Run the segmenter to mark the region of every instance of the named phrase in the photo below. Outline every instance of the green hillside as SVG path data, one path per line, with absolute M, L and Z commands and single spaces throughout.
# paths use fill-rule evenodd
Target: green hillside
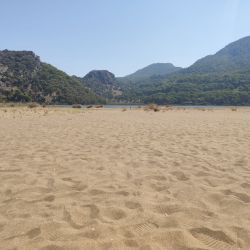
M 173 64 L 169 63 L 155 63 L 150 65 L 149 65 L 139 70 L 138 70 L 134 73 L 121 78 L 120 80 L 138 80 L 148 78 L 154 76 L 164 76 L 178 71 L 182 68 L 178 67 L 175 67 Z
M 190 73 L 230 73 L 238 71 L 250 70 L 250 36 L 248 36 L 230 44 L 226 46 L 226 47 L 219 51 L 214 55 L 210 55 L 197 61 L 191 66 L 183 71 Z
M 120 89 L 121 89 L 118 84 L 114 74 L 106 70 L 92 70 L 92 71 L 82 78 L 74 76 L 74 78 L 75 78 L 80 81 L 83 85 L 84 86 L 93 92 L 97 95 L 109 100 L 110 101 L 112 101 L 115 97 L 120 95 L 121 93 Z
M 79 103 L 83 104 L 92 103 L 98 103 L 103 102 L 103 99 L 94 94 L 89 90 L 83 87 L 81 83 L 78 80 L 74 79 L 63 72 L 48 64 L 41 62 L 38 56 L 36 56 L 32 51 L 11 51 L 5 50 L 0 52 L 0 101 L 23 102 L 33 101 L 35 102 L 53 104 L 68 104 Z
M 178 68 L 170 64 L 152 64 L 126 77 L 119 78 L 115 78 L 114 74 L 106 70 L 94 70 L 90 72 L 84 77 L 70 76 L 50 65 L 40 61 L 39 57 L 32 52 L 28 51 L 0 51 L 0 101 L 23 102 L 36 101 L 34 102 L 53 104 L 69 104 L 78 103 L 82 104 L 97 103 L 112 103 L 116 102 L 123 103 L 146 103 L 196 105 L 250 105 L 250 37 L 246 37 L 228 45 L 214 55 L 210 55 L 199 60 L 189 67 L 185 69 Z
M 166 76 L 151 77 L 146 79 L 134 81 L 126 85 L 122 84 L 123 90 L 123 94 L 119 99 L 129 100 L 133 102 L 140 102 L 147 103 L 154 102 L 160 104 L 169 104 L 212 105 L 250 105 L 250 37 L 246 37 L 228 45 L 214 55 L 211 55 L 199 60 L 188 68 L 180 70 L 178 72 L 170 74 Z

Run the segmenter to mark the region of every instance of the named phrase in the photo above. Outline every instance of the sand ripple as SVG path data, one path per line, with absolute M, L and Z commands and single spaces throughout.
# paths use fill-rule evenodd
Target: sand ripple
M 48 250 L 82 249 L 123 250 L 129 249 L 150 250 L 166 249 L 171 250 L 233 250 L 250 248 L 250 109 L 239 109 L 234 113 L 230 109 L 209 111 L 193 110 L 171 110 L 164 112 L 146 112 L 142 110 L 77 110 L 48 108 L 44 109 L 0 108 L 0 249 L 16 249 L 27 250 L 31 249 Z

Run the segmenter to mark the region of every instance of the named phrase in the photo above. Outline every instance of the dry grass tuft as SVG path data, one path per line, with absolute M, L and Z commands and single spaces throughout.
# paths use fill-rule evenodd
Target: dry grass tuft
M 127 109 L 125 108 L 123 108 L 122 111 L 123 112 L 127 111 Z
M 95 108 L 103 108 L 103 105 L 96 105 Z
M 166 105 L 163 110 L 165 111 L 169 111 L 174 109 L 172 106 Z
M 33 103 L 28 104 L 28 108 L 36 108 L 40 106 L 38 103 L 33 102 Z
M 231 111 L 237 111 L 237 108 L 232 108 Z
M 83 107 L 79 104 L 76 104 L 72 105 L 72 108 L 81 108 Z
M 91 105 L 87 106 L 87 108 L 92 108 L 93 106 L 94 105 Z
M 204 108 L 198 108 L 199 111 L 206 111 L 206 109 Z
M 144 109 L 146 111 L 152 111 L 156 112 L 160 111 L 160 107 L 156 104 L 151 104 L 147 105 Z

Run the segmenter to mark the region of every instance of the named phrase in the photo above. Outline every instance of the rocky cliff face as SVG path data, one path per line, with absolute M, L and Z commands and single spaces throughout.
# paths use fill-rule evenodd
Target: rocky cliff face
M 112 99 L 116 96 L 120 95 L 121 91 L 114 74 L 106 70 L 94 70 L 90 72 L 87 75 L 82 78 L 79 78 L 83 84 L 85 86 L 98 95 L 108 99 Z
M 24 84 L 24 82 L 28 83 L 32 81 L 31 80 L 41 68 L 41 63 L 39 57 L 34 54 L 33 52 L 29 51 L 13 51 L 3 50 L 5 51 L 0 51 L 0 82 L 1 86 L 12 87 Z
M 83 77 L 83 80 L 87 82 L 93 82 L 104 85 L 115 85 L 116 81 L 115 79 L 115 75 L 112 73 L 106 70 L 92 70 L 94 71 L 90 71 L 87 75 Z
M 5 50 L 0 52 L 0 101 L 24 102 L 33 101 L 44 103 L 52 103 L 65 104 L 80 103 L 84 104 L 89 103 L 95 103 L 102 102 L 102 99 L 93 94 L 91 91 L 83 87 L 79 80 L 74 79 L 63 72 L 48 64 L 41 62 L 39 57 L 35 55 L 32 51 L 13 51 Z

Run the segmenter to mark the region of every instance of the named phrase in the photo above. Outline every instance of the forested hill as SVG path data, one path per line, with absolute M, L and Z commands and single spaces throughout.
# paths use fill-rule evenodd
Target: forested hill
M 74 79 L 63 72 L 48 64 L 41 62 L 38 56 L 36 56 L 32 51 L 13 51 L 5 50 L 0 52 L 0 101 L 23 102 L 33 101 L 35 102 L 53 104 L 68 104 L 79 103 L 83 104 L 94 103 L 101 103 L 105 101 L 99 97 L 83 86 L 78 80 Z
M 135 72 L 120 79 L 121 80 L 138 80 L 148 78 L 154 76 L 164 76 L 178 71 L 182 68 L 178 67 L 177 67 L 170 63 L 155 63 L 138 70 Z
M 221 73 L 219 74 L 226 73 L 231 73 L 237 71 L 241 71 L 250 70 L 250 36 L 248 36 L 230 44 L 216 53 L 217 54 L 207 56 L 201 59 L 196 62 L 191 66 L 183 71 L 190 73 Z
M 76 76 L 72 77 L 50 65 L 40 61 L 39 57 L 32 52 L 28 51 L 0 51 L 0 101 L 10 101 L 23 102 L 34 101 L 42 103 L 57 104 L 69 104 L 78 103 L 82 104 L 93 103 L 147 103 L 170 104 L 193 105 L 250 105 L 250 37 L 246 37 L 228 45 L 213 55 L 207 56 L 199 60 L 189 67 L 185 69 L 178 68 L 170 64 L 152 64 L 126 77 L 120 78 L 115 78 L 114 74 L 106 70 L 94 70 L 88 73 L 85 77 L 81 78 Z
M 121 95 L 120 87 L 114 74 L 106 70 L 92 70 L 86 75 L 82 78 L 74 76 L 74 78 L 78 79 L 83 85 L 84 86 L 92 91 L 99 96 L 101 96 L 106 99 L 110 101 L 114 101 L 115 97 Z
M 129 100 L 135 102 L 166 104 L 213 105 L 250 105 L 250 37 L 246 37 L 230 44 L 215 54 L 201 59 L 196 62 L 188 68 L 184 69 L 166 76 L 150 77 L 142 81 L 138 80 L 123 86 L 123 94 L 120 98 L 125 100 Z

